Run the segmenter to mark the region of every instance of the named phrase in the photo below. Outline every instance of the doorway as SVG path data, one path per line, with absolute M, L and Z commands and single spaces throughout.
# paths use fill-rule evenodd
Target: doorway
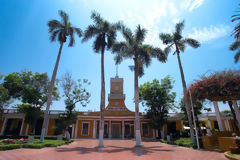
M 120 124 L 112 124 L 112 138 L 120 138 Z

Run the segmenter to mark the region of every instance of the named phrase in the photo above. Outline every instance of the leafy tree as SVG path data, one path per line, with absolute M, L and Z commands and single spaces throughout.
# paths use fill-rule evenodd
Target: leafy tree
M 4 77 L 3 85 L 8 91 L 11 98 L 20 100 L 23 104 L 18 106 L 17 108 L 19 112 L 25 113 L 25 116 L 26 122 L 32 125 L 32 130 L 31 134 L 35 136 L 35 129 L 37 120 L 40 118 L 41 110 L 41 109 L 47 101 L 47 95 L 50 83 L 47 73 L 37 73 L 37 71 L 34 75 L 31 71 L 24 70 L 26 71 L 19 72 L 15 72 L 11 73 Z M 53 98 L 57 100 L 59 97 L 56 86 L 55 88 L 54 86 L 53 93 Z
M 105 20 L 96 12 L 92 12 L 91 17 L 91 18 L 94 22 L 94 24 L 93 25 L 89 25 L 85 31 L 84 32 L 84 37 L 81 42 L 85 42 L 92 38 L 95 38 L 93 45 L 93 50 L 97 53 L 101 53 L 101 91 L 100 110 L 100 114 L 99 141 L 99 147 L 104 147 L 103 143 L 104 123 L 104 119 L 105 99 L 105 80 L 104 75 L 105 77 L 104 70 L 104 55 L 105 49 L 109 49 L 113 47 L 112 46 L 116 38 L 116 31 L 120 29 L 121 27 L 120 23 L 113 23 L 113 24 Z
M 165 137 L 164 136 L 163 131 L 163 125 L 166 123 L 169 110 L 173 109 L 175 100 L 176 94 L 175 92 L 172 92 L 173 84 L 172 86 L 173 81 L 171 80 L 169 76 L 168 76 L 161 80 L 161 84 L 158 80 L 155 79 L 151 82 L 144 83 L 143 85 L 140 85 L 139 90 L 139 96 L 141 101 L 144 106 L 147 106 L 146 113 L 146 118 L 150 120 L 150 124 L 154 129 L 158 129 L 159 133 L 161 129 L 161 138 Z
M 193 39 L 189 38 L 183 38 L 182 33 L 182 31 L 184 27 L 184 21 L 180 23 L 178 23 L 176 24 L 174 33 L 170 34 L 166 33 L 160 33 L 159 36 L 165 46 L 166 44 L 167 46 L 164 50 L 164 51 L 167 55 L 174 47 L 174 51 L 173 55 L 177 54 L 177 57 L 180 71 L 181 75 L 183 90 L 185 105 L 188 117 L 188 118 L 190 129 L 191 139 L 193 143 L 194 141 L 194 135 L 193 126 L 190 109 L 190 105 L 189 101 L 187 97 L 187 92 L 186 81 L 185 81 L 183 69 L 180 58 L 180 52 L 184 52 L 187 44 L 194 48 L 198 48 L 200 45 L 201 44 L 197 41 Z
M 144 66 L 148 67 L 150 64 L 152 56 L 153 57 L 157 57 L 163 62 L 165 62 L 166 58 L 161 49 L 152 47 L 152 46 L 144 44 L 143 43 L 146 36 L 147 31 L 143 28 L 141 28 L 139 24 L 136 29 L 134 35 L 132 32 L 129 28 L 123 26 L 122 29 L 122 34 L 125 40 L 125 41 L 118 42 L 113 45 L 112 51 L 116 54 L 115 58 L 116 64 L 120 64 L 121 63 L 123 59 L 133 59 L 135 65 L 130 67 L 130 69 L 134 70 L 134 97 L 135 107 L 136 133 L 136 146 L 140 146 L 141 144 L 140 124 L 139 115 L 139 97 L 138 78 L 144 75 Z
M 33 126 L 32 127 L 31 135 L 35 135 L 35 132 L 37 120 L 43 117 L 43 111 L 41 111 L 42 106 L 40 105 L 35 106 L 30 104 L 19 104 L 17 107 L 18 112 L 26 114 L 25 115 L 25 122 Z
M 75 111 L 75 107 L 77 103 L 79 103 L 84 107 L 89 103 L 90 93 L 85 89 L 86 85 L 90 85 L 90 82 L 86 79 L 74 81 L 71 74 L 67 72 L 62 78 L 61 81 L 61 85 L 63 89 L 64 95 L 63 93 L 63 97 L 67 98 L 65 99 L 66 111 L 64 112 L 65 113 L 59 114 L 59 118 L 60 122 L 58 127 L 61 129 L 65 129 L 66 131 L 67 139 L 71 138 L 70 137 L 68 129 L 69 125 L 76 123 L 77 117 L 77 111 Z
M 0 120 L 1 120 L 3 113 L 3 109 L 7 107 L 7 106 L 10 102 L 10 97 L 8 91 L 3 85 L 1 82 L 0 87 Z M 0 73 L 0 80 L 2 79 L 2 75 Z
M 75 41 L 74 35 L 75 33 L 80 37 L 82 36 L 82 32 L 80 28 L 73 27 L 71 23 L 69 22 L 69 18 L 67 14 L 63 11 L 62 12 L 60 9 L 59 14 L 61 18 L 61 22 L 57 20 L 51 20 L 48 22 L 49 32 L 51 34 L 50 39 L 51 43 L 52 42 L 56 41 L 56 37 L 57 38 L 60 44 L 60 46 L 57 58 L 53 72 L 51 80 L 51 84 L 49 88 L 49 93 L 48 93 L 46 110 L 44 115 L 44 119 L 43 123 L 41 136 L 40 141 L 43 143 L 46 130 L 48 119 L 48 114 L 50 106 L 52 102 L 52 94 L 56 77 L 59 63 L 61 55 L 63 44 L 67 41 L 67 37 L 71 38 L 70 39 L 68 46 L 71 47 L 74 45 Z
M 196 121 L 196 125 L 199 131 L 200 131 L 200 123 L 198 117 L 198 115 L 201 115 L 203 111 L 209 111 L 207 112 L 211 111 L 211 108 L 204 107 L 203 102 L 199 101 L 200 100 L 193 99 L 194 114 Z M 184 103 L 184 99 L 182 98 L 179 104 L 181 112 L 184 114 L 184 118 L 182 119 L 187 120 L 188 120 L 188 118 L 185 105 Z M 191 118 L 193 118 L 192 116 Z M 192 112 L 191 113 L 192 115 Z M 193 122 L 193 119 L 192 120 Z

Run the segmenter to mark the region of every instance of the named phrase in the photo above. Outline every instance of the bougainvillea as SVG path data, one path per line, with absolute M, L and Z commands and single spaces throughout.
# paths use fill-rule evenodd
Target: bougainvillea
M 190 90 L 192 96 L 194 99 L 203 100 L 208 99 L 212 101 L 222 101 L 235 100 L 239 100 L 240 98 L 240 70 L 227 70 L 229 71 L 224 71 L 212 73 L 208 76 L 201 76 L 201 80 L 196 80 L 194 84 L 191 84 L 189 88 L 188 89 L 188 95 Z

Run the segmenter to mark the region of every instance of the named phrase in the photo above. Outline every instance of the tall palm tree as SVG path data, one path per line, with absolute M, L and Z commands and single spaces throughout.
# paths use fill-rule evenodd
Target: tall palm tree
M 186 44 L 194 48 L 198 48 L 200 45 L 200 43 L 196 40 L 189 38 L 183 38 L 181 34 L 184 27 L 184 21 L 181 22 L 176 24 L 174 33 L 170 34 L 166 33 L 160 33 L 159 36 L 163 43 L 164 44 L 168 46 L 164 49 L 165 54 L 166 53 L 169 53 L 174 47 L 174 51 L 173 55 L 177 54 L 177 57 L 180 71 L 182 82 L 184 98 L 185 105 L 187 113 L 190 129 L 191 139 L 193 143 L 194 141 L 194 135 L 192 119 L 189 101 L 187 97 L 187 92 L 186 81 L 185 81 L 183 69 L 180 58 L 180 51 L 183 52 L 184 52 L 186 45 Z
M 94 11 L 91 15 L 91 19 L 94 21 L 94 25 L 89 25 L 85 31 L 83 36 L 82 42 L 85 42 L 94 37 L 95 38 L 93 46 L 94 51 L 97 53 L 101 53 L 101 91 L 100 110 L 100 118 L 99 137 L 99 147 L 104 147 L 103 143 L 104 125 L 104 119 L 105 99 L 105 87 L 104 68 L 104 55 L 105 49 L 110 49 L 112 46 L 116 38 L 116 31 L 120 29 L 121 27 L 120 23 L 110 23 L 102 18 L 99 13 L 98 13 Z
M 55 20 L 50 20 L 47 25 L 48 25 L 49 29 L 50 37 L 50 41 L 52 42 L 56 41 L 56 37 L 57 38 L 60 44 L 60 46 L 57 58 L 53 72 L 51 79 L 51 83 L 49 89 L 49 91 L 47 99 L 47 105 L 46 110 L 44 114 L 44 118 L 41 135 L 40 141 L 43 143 L 46 130 L 48 119 L 48 114 L 49 110 L 52 100 L 52 94 L 56 77 L 57 72 L 60 59 L 63 45 L 66 41 L 68 36 L 70 39 L 68 46 L 71 47 L 74 45 L 75 41 L 74 35 L 75 33 L 80 37 L 82 36 L 82 32 L 80 28 L 73 27 L 69 21 L 69 17 L 68 16 L 65 12 L 60 10 L 59 12 L 60 18 L 61 16 L 61 21 Z
M 136 142 L 136 146 L 140 146 L 141 144 L 140 124 L 139 113 L 139 97 L 138 78 L 144 75 L 144 66 L 148 67 L 150 64 L 152 56 L 154 57 L 158 57 L 163 61 L 165 61 L 165 56 L 161 50 L 162 49 L 156 48 L 151 47 L 153 46 L 143 44 L 147 31 L 143 28 L 142 28 L 138 25 L 134 35 L 130 29 L 126 27 L 122 27 L 122 33 L 125 40 L 125 41 L 118 42 L 113 45 L 112 52 L 116 53 L 115 59 L 116 63 L 117 64 L 121 63 L 123 59 L 129 59 L 127 58 L 133 59 L 135 65 L 130 67 L 130 69 L 134 70 L 134 91 L 135 113 L 135 118 L 136 124 L 135 122 L 136 128 L 135 126 L 136 132 L 135 130 Z M 163 55 L 162 57 L 158 55 Z

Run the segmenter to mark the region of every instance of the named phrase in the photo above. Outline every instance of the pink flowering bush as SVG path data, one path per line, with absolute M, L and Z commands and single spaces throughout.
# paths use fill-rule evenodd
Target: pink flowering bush
M 188 89 L 188 95 L 190 90 L 192 96 L 194 99 L 203 100 L 208 99 L 212 101 L 216 100 L 220 101 L 235 100 L 240 99 L 240 70 L 227 70 L 229 71 L 225 71 L 217 72 L 213 73 L 208 76 L 201 76 L 201 80 L 196 80 L 194 84 L 193 85 L 192 83 Z

